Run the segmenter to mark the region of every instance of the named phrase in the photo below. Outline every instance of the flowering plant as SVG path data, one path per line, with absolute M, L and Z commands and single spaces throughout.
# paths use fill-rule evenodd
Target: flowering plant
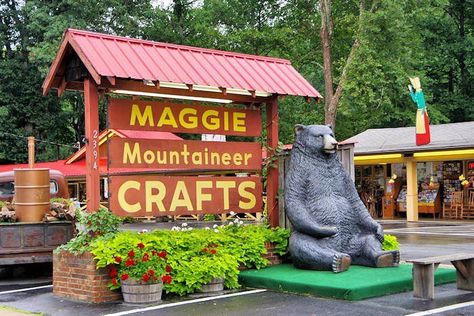
M 139 281 L 140 280 L 146 283 L 157 283 L 162 282 L 168 284 L 172 283 L 171 268 L 167 263 L 167 251 L 158 251 L 154 249 L 150 249 L 140 242 L 134 248 L 129 250 L 126 256 L 114 256 L 114 264 L 109 265 L 109 275 L 111 278 L 110 289 L 116 289 L 120 287 L 122 282 L 131 279 Z
M 470 182 L 465 178 L 463 174 L 459 176 L 459 180 L 461 181 L 461 185 L 465 187 L 469 187 L 470 186 Z

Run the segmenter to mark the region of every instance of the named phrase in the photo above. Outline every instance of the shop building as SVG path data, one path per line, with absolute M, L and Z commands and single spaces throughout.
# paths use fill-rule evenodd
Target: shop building
M 108 179 L 110 175 L 127 175 L 141 173 L 161 173 L 174 172 L 177 170 L 149 168 L 136 169 L 138 168 L 109 168 L 107 161 L 108 154 L 107 141 L 115 137 L 127 139 L 169 140 L 182 140 L 182 138 L 172 133 L 167 132 L 145 131 L 135 131 L 119 129 L 108 129 L 103 131 L 98 135 L 99 153 L 98 167 L 100 172 L 100 196 L 101 204 L 108 205 Z M 67 159 L 48 162 L 39 162 L 35 163 L 35 168 L 46 168 L 59 171 L 67 181 L 67 189 L 70 198 L 85 204 L 86 198 L 86 148 L 82 147 Z M 0 200 L 3 193 L 10 196 L 14 194 L 13 177 L 9 178 L 0 179 Z M 6 164 L 0 166 L 0 173 L 12 171 L 18 168 L 28 168 L 28 164 Z M 59 189 L 59 183 L 53 179 L 51 181 L 51 194 L 56 194 Z
M 474 122 L 464 122 L 447 124 L 431 125 L 431 144 L 416 147 L 415 140 L 415 127 L 372 129 L 367 130 L 346 140 L 348 142 L 354 142 L 355 183 L 362 199 L 368 208 L 372 216 L 382 218 L 405 218 L 409 221 L 415 221 L 422 217 L 453 219 L 474 219 Z

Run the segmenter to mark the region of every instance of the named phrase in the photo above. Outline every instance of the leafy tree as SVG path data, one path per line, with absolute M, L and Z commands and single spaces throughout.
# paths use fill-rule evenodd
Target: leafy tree
M 23 136 L 33 135 L 44 140 L 68 144 L 80 141 L 84 132 L 82 94 L 67 92 L 60 99 L 55 96 L 41 97 L 41 83 L 56 53 L 64 30 L 69 27 L 167 42 L 287 58 L 306 79 L 320 91 L 324 87 L 323 52 L 320 38 L 321 20 L 320 4 L 329 1 L 279 0 L 174 0 L 166 7 L 156 5 L 156 1 L 146 0 L 121 1 L 117 0 L 0 0 L 0 131 Z M 337 106 L 337 135 L 340 140 L 370 128 L 414 125 L 415 111 L 406 90 L 409 76 L 419 76 L 422 82 L 432 123 L 453 122 L 474 120 L 473 94 L 474 58 L 474 0 L 421 0 L 417 1 L 363 0 L 331 1 L 331 15 L 327 25 L 332 31 L 330 41 L 332 76 L 334 81 L 330 85 L 336 98 L 326 95 L 326 117 L 324 104 L 308 103 L 301 98 L 287 97 L 280 100 L 280 141 L 292 143 L 294 123 L 319 124 L 336 115 L 336 111 L 328 111 L 329 100 Z M 4 133 L 0 135 L 0 160 L 26 161 L 26 143 Z M 41 159 L 52 159 L 58 157 L 56 146 L 41 145 L 38 152 Z M 72 150 L 62 146 L 58 156 L 67 155 Z M 101 104 L 101 112 L 105 113 L 105 104 Z M 106 127 L 102 116 L 101 127 Z

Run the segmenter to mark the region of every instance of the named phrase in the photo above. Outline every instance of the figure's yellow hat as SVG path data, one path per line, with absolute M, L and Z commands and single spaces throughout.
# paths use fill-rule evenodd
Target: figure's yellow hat
M 421 89 L 421 85 L 419 77 L 412 77 L 414 78 L 409 78 L 410 81 L 413 87 L 416 91 L 420 91 Z

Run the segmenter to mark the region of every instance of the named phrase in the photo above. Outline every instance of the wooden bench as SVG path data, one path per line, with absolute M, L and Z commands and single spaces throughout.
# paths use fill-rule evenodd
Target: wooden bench
M 457 288 L 460 289 L 474 291 L 474 254 L 462 253 L 460 254 L 456 254 L 430 257 L 410 260 L 407 260 L 407 262 L 413 263 L 413 278 L 414 296 L 426 299 L 434 299 L 434 273 L 441 262 L 450 261 L 457 270 Z

